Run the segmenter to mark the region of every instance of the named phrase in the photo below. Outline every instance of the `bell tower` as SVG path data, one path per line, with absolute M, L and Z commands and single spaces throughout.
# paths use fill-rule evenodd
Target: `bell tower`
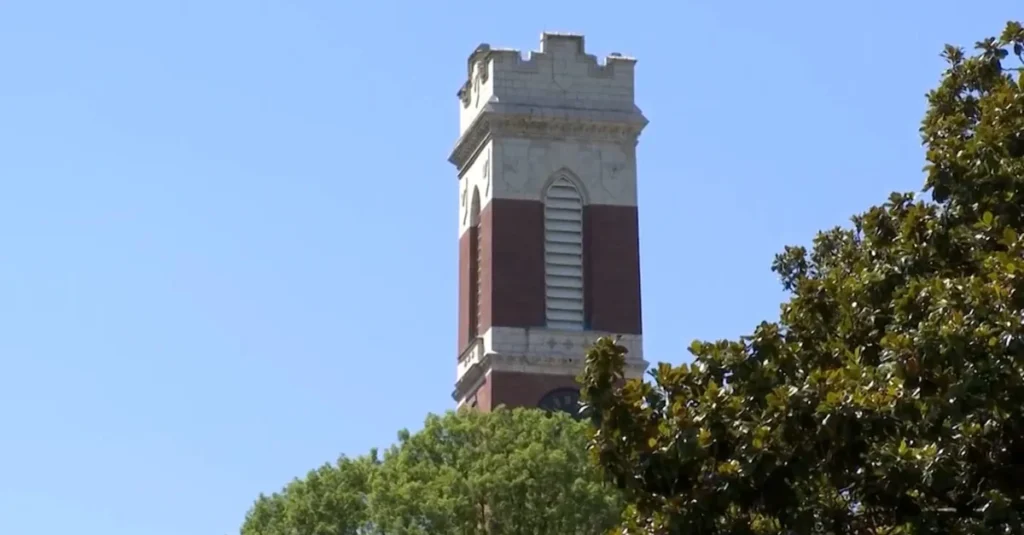
M 634 102 L 634 59 L 613 53 L 601 63 L 586 52 L 582 35 L 543 33 L 539 49 L 524 57 L 521 52 L 481 45 L 468 57 L 468 79 L 457 94 L 460 100 L 460 136 L 448 160 L 459 170 L 459 301 L 457 378 L 453 396 L 460 406 L 469 405 L 487 411 L 497 406 L 533 406 L 571 410 L 578 395 L 576 381 L 588 346 L 599 336 L 618 335 L 628 350 L 627 375 L 639 378 L 648 364 L 643 360 L 635 145 L 647 121 Z

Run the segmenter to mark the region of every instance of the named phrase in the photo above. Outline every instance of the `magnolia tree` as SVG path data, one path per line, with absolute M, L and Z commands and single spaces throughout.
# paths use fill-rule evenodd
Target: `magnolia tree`
M 326 465 L 289 484 L 280 493 L 260 497 L 249 512 L 241 530 L 242 535 L 353 535 L 376 534 L 399 535 L 602 535 L 619 524 L 622 508 L 620 493 L 602 480 L 599 469 L 589 461 L 587 452 L 588 426 L 564 414 L 522 409 L 498 410 L 488 414 L 470 411 L 428 417 L 423 429 L 416 433 L 400 432 L 398 443 L 379 456 L 374 452 L 357 459 L 343 458 L 335 465 Z
M 600 465 L 628 496 L 628 532 L 667 534 L 924 534 L 1024 533 L 1024 91 L 1019 70 L 1024 57 L 1024 28 L 1010 22 L 1000 36 L 979 41 L 973 56 L 951 46 L 943 52 L 948 64 L 938 87 L 928 95 L 929 107 L 920 129 L 927 152 L 925 201 L 902 192 L 852 218 L 852 226 L 818 233 L 810 250 L 788 246 L 772 265 L 790 296 L 777 321 L 763 323 L 743 339 L 693 343 L 691 364 L 657 366 L 652 383 L 630 382 L 621 387 L 625 349 L 605 338 L 588 354 L 583 394 L 598 430 L 591 446 Z

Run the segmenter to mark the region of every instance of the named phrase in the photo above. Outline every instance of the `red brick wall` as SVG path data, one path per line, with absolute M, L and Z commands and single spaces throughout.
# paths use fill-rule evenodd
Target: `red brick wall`
M 545 305 L 543 203 L 532 201 L 494 199 L 489 205 L 491 232 L 493 243 L 492 285 L 490 298 L 491 318 L 490 325 L 517 327 L 543 326 L 545 322 Z
M 500 404 L 510 408 L 519 407 L 536 407 L 544 395 L 555 389 L 569 387 L 578 388 L 578 384 L 572 375 L 561 376 L 551 375 L 543 375 L 509 372 L 492 372 L 490 376 L 477 392 L 478 408 L 484 411 L 491 411 Z
M 639 250 L 638 214 L 637 207 L 601 205 L 591 205 L 585 208 L 584 225 L 584 248 L 586 257 L 585 272 L 585 298 L 590 329 L 621 334 L 642 334 Z
M 481 333 L 493 325 L 515 327 L 543 326 L 545 322 L 544 297 L 544 257 L 543 204 L 538 201 L 494 199 L 480 213 L 481 251 Z M 642 334 L 638 222 L 636 207 L 601 205 L 586 206 L 584 217 L 585 291 L 586 313 L 590 329 L 621 334 Z M 460 238 L 459 293 L 459 347 L 461 352 L 469 341 L 473 313 L 472 246 L 477 229 L 470 229 Z

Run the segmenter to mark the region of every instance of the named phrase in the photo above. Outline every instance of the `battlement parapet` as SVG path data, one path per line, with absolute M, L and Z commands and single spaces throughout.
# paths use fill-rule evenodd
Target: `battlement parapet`
M 460 120 L 460 134 L 464 133 L 481 111 L 489 104 L 526 104 L 538 107 L 601 111 L 634 112 L 634 73 L 635 59 L 613 52 L 600 63 L 596 56 L 586 53 L 583 35 L 546 32 L 541 35 L 541 51 L 531 51 L 526 57 L 520 50 L 491 48 L 488 44 L 481 44 L 469 57 L 467 63 L 467 80 L 457 93 L 461 101 Z

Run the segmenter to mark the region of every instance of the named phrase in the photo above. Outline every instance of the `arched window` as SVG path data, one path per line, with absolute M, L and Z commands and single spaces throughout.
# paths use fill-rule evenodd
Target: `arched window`
M 470 275 L 469 323 L 469 335 L 471 340 L 481 334 L 482 284 L 482 271 L 481 266 L 482 256 L 481 245 L 483 233 L 480 222 L 480 196 L 478 188 L 474 188 L 471 204 L 470 213 Z
M 580 330 L 584 328 L 583 251 L 583 197 L 575 184 L 566 177 L 560 176 L 546 189 L 544 201 L 546 320 L 548 328 L 570 330 Z

